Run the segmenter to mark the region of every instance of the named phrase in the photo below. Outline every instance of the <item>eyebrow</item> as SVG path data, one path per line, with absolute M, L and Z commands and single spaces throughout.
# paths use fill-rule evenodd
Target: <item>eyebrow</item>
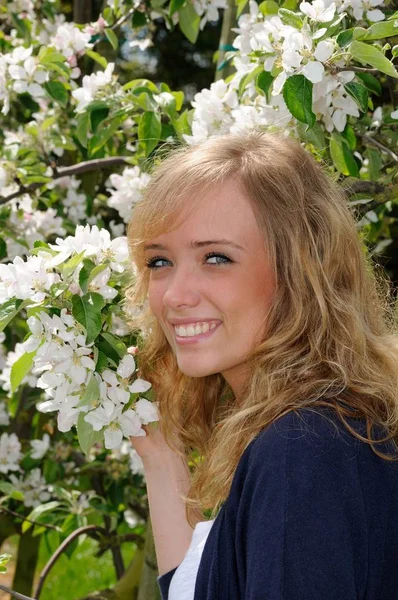
M 192 249 L 200 248 L 211 245 L 226 245 L 234 248 L 240 250 L 244 250 L 244 248 L 232 241 L 224 239 L 219 240 L 206 240 L 200 241 L 202 240 L 191 241 L 189 245 Z M 147 244 L 144 246 L 144 250 L 167 250 L 167 247 L 161 244 L 157 244 L 151 243 L 153 244 Z

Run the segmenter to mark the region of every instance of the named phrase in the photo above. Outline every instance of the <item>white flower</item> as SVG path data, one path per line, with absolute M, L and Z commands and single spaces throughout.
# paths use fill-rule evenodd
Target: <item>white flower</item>
M 84 76 L 82 82 L 82 87 L 77 89 L 72 92 L 72 96 L 79 102 L 76 108 L 76 112 L 82 112 L 86 107 L 89 104 L 93 101 L 99 89 L 111 83 L 114 69 L 114 63 L 109 63 L 104 72 L 100 71 L 91 75 Z
M 24 61 L 23 65 L 13 64 L 9 65 L 9 74 L 14 81 L 13 88 L 17 93 L 28 93 L 34 97 L 45 96 L 45 91 L 41 84 L 48 80 L 48 73 L 39 67 L 36 57 L 30 56 Z
M 87 225 L 85 226 L 77 226 L 76 231 L 74 236 L 69 236 L 65 239 L 57 238 L 55 244 L 50 244 L 50 248 L 60 253 L 51 260 L 51 264 L 56 265 L 60 264 L 65 261 L 73 254 L 85 253 L 85 257 L 90 257 L 97 265 L 105 261 L 109 261 L 109 265 L 112 270 L 120 273 L 124 271 L 127 266 L 128 258 L 128 254 L 127 237 L 122 237 L 111 240 L 110 231 L 93 226 Z
M 111 276 L 111 269 L 108 267 L 106 267 L 91 280 L 88 287 L 88 291 L 93 292 L 99 293 L 106 299 L 112 299 L 119 293 L 116 289 L 112 287 L 107 285 L 108 282 Z
M 43 436 L 42 440 L 37 439 L 29 441 L 32 447 L 32 451 L 30 455 L 32 459 L 40 459 L 44 457 L 48 450 L 50 446 L 50 437 L 46 432 Z
M 13 297 L 21 299 L 28 299 L 34 302 L 42 302 L 47 295 L 52 285 L 56 283 L 60 280 L 59 275 L 48 271 L 49 265 L 39 256 L 29 256 L 25 262 L 18 255 L 11 264 L 0 265 L 0 302 L 4 302 L 8 299 Z
M 109 179 L 111 186 L 108 190 L 112 196 L 108 199 L 108 206 L 116 209 L 123 220 L 127 223 L 131 216 L 135 204 L 141 200 L 143 192 L 150 181 L 150 177 L 148 174 L 141 172 L 139 166 L 125 168 L 121 175 L 117 174 L 112 174 Z
M 374 7 L 384 4 L 384 0 L 351 0 L 350 6 L 353 12 L 354 17 L 358 20 L 364 19 L 364 12 L 367 19 L 372 22 L 377 22 L 385 19 L 385 14 L 379 9 L 375 9 Z
M 65 56 L 65 58 L 70 59 L 83 54 L 85 50 L 91 48 L 92 44 L 89 43 L 92 37 L 90 33 L 80 30 L 74 23 L 64 23 L 59 26 L 55 34 L 50 41 L 50 45 L 52 45 Z
M 210 89 L 205 89 L 195 95 L 192 105 L 195 109 L 192 126 L 192 135 L 184 135 L 184 139 L 190 144 L 195 144 L 212 135 L 218 134 L 227 133 L 233 122 L 231 114 L 232 109 L 237 108 L 239 104 L 237 92 L 226 84 L 224 80 L 220 80 L 211 84 Z
M 323 0 L 313 0 L 313 2 L 311 3 L 303 1 L 300 5 L 300 10 L 314 21 L 323 22 L 328 22 L 332 20 L 334 16 L 336 10 L 336 6 L 333 1 L 327 8 Z
M 34 468 L 24 479 L 18 478 L 14 475 L 10 475 L 10 479 L 15 489 L 23 493 L 24 497 L 23 503 L 27 507 L 31 507 L 33 508 L 48 501 L 51 497 L 51 495 L 48 490 L 48 486 L 39 468 Z
M 3 433 L 0 438 L 0 472 L 5 474 L 11 471 L 20 470 L 19 463 L 22 457 L 21 449 L 21 445 L 15 433 L 7 434 L 9 433 Z
M 69 219 L 75 223 L 77 223 L 87 217 L 86 210 L 86 198 L 85 194 L 79 193 L 73 188 L 68 188 L 67 195 L 63 202 L 64 207 L 66 212 Z
M 219 21 L 219 16 L 218 9 L 226 9 L 228 5 L 226 0 L 194 0 L 193 4 L 195 9 L 195 12 L 202 17 L 200 23 L 200 29 L 203 29 L 208 21 L 215 22 Z
M 94 431 L 100 431 L 104 426 L 109 425 L 110 422 L 115 410 L 115 405 L 112 401 L 108 400 L 104 400 L 101 405 L 94 409 L 90 411 L 85 415 L 84 420 L 92 425 Z
M 148 423 L 157 421 L 159 420 L 159 416 L 156 402 L 151 402 L 145 399 L 140 399 L 134 404 L 134 409 L 144 424 L 148 424 Z
M 119 447 L 122 443 L 123 435 L 127 437 L 132 436 L 146 436 L 145 432 L 141 427 L 141 420 L 135 411 L 131 409 L 126 410 L 123 414 L 119 408 L 117 420 L 113 421 L 104 431 L 104 440 L 106 449 L 111 449 Z

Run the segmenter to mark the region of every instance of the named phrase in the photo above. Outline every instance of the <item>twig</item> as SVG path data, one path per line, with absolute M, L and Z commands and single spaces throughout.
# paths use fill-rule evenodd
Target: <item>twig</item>
M 8 593 L 12 596 L 18 600 L 36 600 L 28 596 L 24 595 L 9 588 L 3 585 L 0 585 L 0 590 L 4 591 Z
M 94 525 L 88 525 L 79 528 L 72 532 L 62 543 L 57 549 L 51 557 L 45 566 L 40 575 L 39 582 L 34 596 L 34 600 L 39 600 L 40 596 L 45 580 L 49 573 L 52 568 L 63 552 L 74 540 L 82 534 L 91 531 L 100 530 L 105 536 L 106 532 L 102 527 Z
M 117 29 L 120 26 L 126 21 L 128 20 L 130 16 L 132 16 L 135 10 L 136 10 L 133 6 L 133 8 L 130 8 L 128 12 L 117 21 L 116 22 L 111 28 L 113 30 Z
M 126 164 L 130 157 L 115 156 L 101 159 L 96 159 L 87 161 L 74 165 L 58 169 L 53 175 L 53 181 L 66 176 L 77 175 L 92 171 L 101 170 L 105 168 Z M 42 183 L 38 184 L 37 183 L 26 186 L 21 185 L 18 190 L 5 197 L 0 197 L 0 205 L 4 204 L 24 194 L 35 190 L 43 185 Z
M 375 146 L 381 150 L 385 152 L 394 159 L 395 162 L 398 162 L 398 158 L 397 154 L 387 147 L 373 138 L 364 134 L 361 137 L 364 141 Z
M 365 180 L 358 180 L 353 182 L 348 186 L 343 188 L 343 191 L 349 196 L 359 193 L 364 193 L 377 194 L 381 193 L 385 191 L 385 186 L 382 185 L 376 182 L 369 181 Z
M 4 507 L 0 507 L 0 511 L 7 513 L 23 521 L 25 521 L 31 523 L 31 524 L 46 528 L 55 530 L 59 532 L 62 531 L 59 527 L 47 524 L 40 523 L 38 522 L 23 516 L 16 512 Z
M 353 66 L 349 66 L 343 67 L 335 65 L 331 65 L 326 63 L 326 65 L 325 66 L 329 68 L 332 72 L 337 72 L 350 71 L 362 73 L 368 73 L 375 74 L 379 73 L 378 69 Z

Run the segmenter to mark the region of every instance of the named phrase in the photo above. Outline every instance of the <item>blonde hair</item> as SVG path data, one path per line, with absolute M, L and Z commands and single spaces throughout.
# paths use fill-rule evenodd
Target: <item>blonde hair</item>
M 129 249 L 136 268 L 135 279 L 126 296 L 132 306 L 143 306 L 143 312 L 133 320 L 133 326 L 142 331 L 143 343 L 139 356 L 142 375 L 153 383 L 159 405 L 163 434 L 174 449 L 173 434 L 177 433 L 188 457 L 196 451 L 202 458 L 196 466 L 186 501 L 188 520 L 200 510 L 209 510 L 214 517 L 228 495 L 237 464 L 246 447 L 260 431 L 288 412 L 302 408 L 331 407 L 353 434 L 371 445 L 375 452 L 388 459 L 377 447 L 373 434 L 374 425 L 385 428 L 385 441 L 398 438 L 398 401 L 397 348 L 385 285 L 378 285 L 365 248 L 359 237 L 344 194 L 309 153 L 296 140 L 280 134 L 252 133 L 241 135 L 225 135 L 207 140 L 195 146 L 176 149 L 155 168 L 143 199 L 136 205 L 128 230 Z M 188 377 L 178 369 L 175 357 L 160 326 L 146 305 L 149 271 L 145 265 L 143 246 L 150 239 L 179 225 L 183 207 L 196 206 L 206 191 L 229 178 L 237 180 L 251 203 L 264 238 L 276 281 L 276 291 L 267 321 L 267 334 L 246 360 L 251 373 L 244 396 L 237 402 L 222 376 L 215 374 L 200 378 Z M 365 418 L 367 425 L 367 438 L 354 431 L 347 421 L 348 417 Z

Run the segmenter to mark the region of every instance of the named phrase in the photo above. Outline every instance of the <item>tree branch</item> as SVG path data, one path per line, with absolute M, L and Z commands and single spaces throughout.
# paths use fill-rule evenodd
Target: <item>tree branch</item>
M 10 595 L 18 600 L 36 600 L 32 598 L 23 594 L 21 594 L 11 589 L 6 586 L 2 585 L 0 585 L 0 590 L 4 591 L 10 594 Z
M 392 150 L 368 135 L 365 134 L 361 136 L 362 140 L 370 144 L 375 146 L 393 158 L 395 162 L 398 162 L 398 156 Z
M 0 507 L 0 511 L 3 512 L 7 513 L 23 521 L 25 521 L 31 523 L 31 524 L 46 528 L 55 530 L 59 532 L 62 531 L 59 527 L 47 524 L 41 523 L 25 517 L 22 515 L 9 509 L 4 507 Z
M 124 164 L 126 164 L 130 157 L 115 156 L 101 159 L 96 159 L 87 161 L 74 165 L 58 169 L 53 176 L 53 181 L 66 176 L 79 175 L 87 172 L 101 170 L 110 167 L 118 166 Z M 42 183 L 38 184 L 37 183 L 26 186 L 21 185 L 18 190 L 5 197 L 0 197 L 0 205 L 4 204 L 26 193 L 29 193 L 42 186 Z
M 111 28 L 113 30 L 117 29 L 119 27 L 132 16 L 136 8 L 130 8 L 128 12 L 117 21 L 116 22 Z
M 376 182 L 365 180 L 358 180 L 353 182 L 346 187 L 343 187 L 343 191 L 349 196 L 359 193 L 364 193 L 377 194 L 385 192 L 385 186 Z
M 62 554 L 65 549 L 73 542 L 75 538 L 80 536 L 82 534 L 91 531 L 101 531 L 105 536 L 106 532 L 102 527 L 95 525 L 88 525 L 79 528 L 72 532 L 62 543 L 48 561 L 40 575 L 39 582 L 34 596 L 35 600 L 39 600 L 40 596 L 45 580 L 53 566 Z
M 375 74 L 379 73 L 378 69 L 353 66 L 349 66 L 343 67 L 337 65 L 333 65 L 326 63 L 325 65 L 333 74 L 339 72 L 350 71 L 362 73 L 368 73 Z

